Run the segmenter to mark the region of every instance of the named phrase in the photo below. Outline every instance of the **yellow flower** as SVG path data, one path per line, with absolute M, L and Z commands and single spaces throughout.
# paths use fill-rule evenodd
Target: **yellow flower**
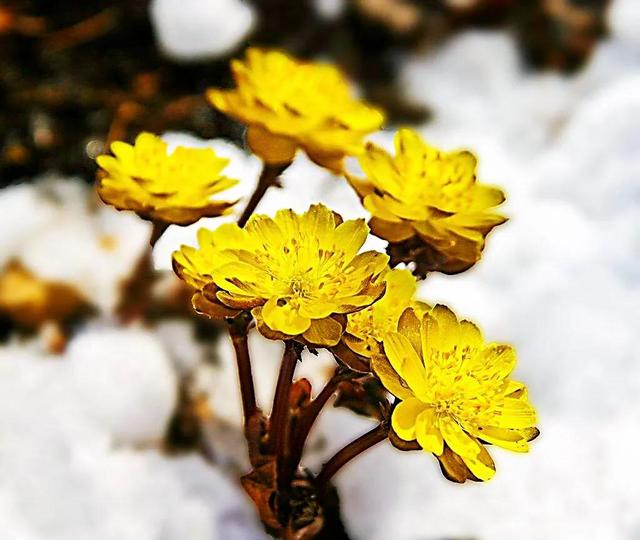
M 517 452 L 528 452 L 528 441 L 537 435 L 535 410 L 529 402 L 525 386 L 508 378 L 516 365 L 516 354 L 511 346 L 497 343 L 485 343 L 479 329 L 469 321 L 459 321 L 448 308 L 438 305 L 419 318 L 410 308 L 400 318 L 397 332 L 390 332 L 383 337 L 384 354 L 372 358 L 372 367 L 386 388 L 400 400 L 393 411 L 391 421 L 394 433 L 403 441 L 416 441 L 426 451 L 435 454 L 448 478 L 460 482 L 468 478 L 486 481 L 494 475 L 496 466 L 482 443 L 488 443 Z
M 371 143 L 359 160 L 366 177 L 362 179 L 349 177 L 350 182 L 362 199 L 364 205 L 372 215 L 370 226 L 374 234 L 390 242 L 389 252 L 392 256 L 392 265 L 402 262 L 414 262 L 428 271 L 436 270 L 447 273 L 456 273 L 467 269 L 480 259 L 486 235 L 496 226 L 505 222 L 506 218 L 492 211 L 504 201 L 504 193 L 499 189 L 476 182 L 476 157 L 468 151 L 445 152 L 426 144 L 416 132 L 402 128 L 395 136 L 395 157 Z
M 416 280 L 409 270 L 389 270 L 385 276 L 386 290 L 382 298 L 370 306 L 347 316 L 347 324 L 343 340 L 352 351 L 367 358 L 377 350 L 379 343 L 387 332 L 396 330 L 399 318 L 405 309 L 414 305 L 414 297 L 416 290 Z
M 248 125 L 247 140 L 253 152 L 270 165 L 289 164 L 298 148 L 303 149 L 314 162 L 336 172 L 341 172 L 343 157 L 363 152 L 363 137 L 379 129 L 385 119 L 382 112 L 354 98 L 348 83 L 338 69 L 332 65 L 300 61 L 278 51 L 249 48 L 245 61 L 233 60 L 231 67 L 237 88 L 232 90 L 209 89 L 207 96 L 214 107 Z
M 214 217 L 227 213 L 236 202 L 212 200 L 212 196 L 237 184 L 238 181 L 220 175 L 229 160 L 218 157 L 212 149 L 178 147 L 169 155 L 167 151 L 167 143 L 150 133 L 140 133 L 133 146 L 119 141 L 113 143 L 110 148 L 115 156 L 103 155 L 96 158 L 99 165 L 107 174 L 99 181 L 98 192 L 103 201 L 121 210 L 133 210 L 145 219 L 184 225 L 193 223 L 204 217 Z
M 271 339 L 299 338 L 313 344 L 325 346 L 335 345 L 340 339 L 344 328 L 344 315 L 366 307 L 375 301 L 384 293 L 385 285 L 380 277 L 386 268 L 388 256 L 374 251 L 358 253 L 368 234 L 368 228 L 362 219 L 346 221 L 323 205 L 315 205 L 300 215 L 290 210 L 279 210 L 273 218 L 254 214 L 242 229 L 235 224 L 224 224 L 214 231 L 201 230 L 199 236 L 200 248 L 184 246 L 174 254 L 174 267 L 179 276 L 200 291 L 214 311 L 209 314 L 207 303 L 201 302 L 201 312 L 218 317 L 217 304 L 232 310 L 251 310 L 260 331 Z

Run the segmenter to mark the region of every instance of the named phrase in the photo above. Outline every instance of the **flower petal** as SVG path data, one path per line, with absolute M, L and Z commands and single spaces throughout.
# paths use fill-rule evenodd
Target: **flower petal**
M 311 320 L 300 315 L 296 307 L 290 303 L 288 298 L 271 297 L 262 308 L 261 315 L 264 322 L 271 329 L 277 331 L 293 336 L 302 334 L 310 328 Z
M 309 328 L 303 334 L 304 339 L 313 344 L 325 347 L 330 347 L 338 344 L 343 332 L 343 328 L 341 324 L 332 318 L 326 317 L 328 318 L 312 320 Z
M 381 354 L 374 354 L 371 358 L 371 366 L 372 370 L 378 377 L 386 389 L 397 398 L 405 400 L 415 397 L 413 392 L 405 381 L 401 378 L 385 356 Z
M 416 423 L 419 415 L 421 415 L 427 406 L 422 402 L 415 398 L 410 398 L 400 402 L 393 411 L 391 421 L 392 427 L 396 434 L 402 439 L 406 441 L 416 440 Z
M 403 335 L 398 333 L 390 332 L 383 337 L 383 345 L 385 353 L 391 364 L 401 378 L 405 380 L 418 397 L 428 391 L 425 379 L 425 369 L 419 356 L 409 340 Z
M 437 417 L 433 409 L 429 408 L 423 411 L 419 416 L 416 423 L 416 437 L 419 444 L 425 451 L 430 452 L 438 456 L 442 454 L 444 446 L 444 440 L 438 426 Z

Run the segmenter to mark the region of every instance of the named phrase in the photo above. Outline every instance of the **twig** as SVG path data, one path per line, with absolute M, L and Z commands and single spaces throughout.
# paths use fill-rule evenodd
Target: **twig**
M 69 27 L 50 33 L 44 37 L 44 45 L 45 49 L 58 51 L 75 46 L 84 42 L 90 41 L 107 33 L 114 27 L 117 21 L 117 14 L 114 9 L 108 8 L 99 13 Z

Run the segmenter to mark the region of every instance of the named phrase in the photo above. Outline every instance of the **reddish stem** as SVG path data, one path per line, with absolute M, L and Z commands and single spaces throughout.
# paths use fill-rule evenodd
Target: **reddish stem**
M 153 226 L 152 231 L 149 242 L 152 249 L 156 243 L 169 226 L 169 223 L 161 221 L 153 221 Z
M 269 165 L 265 163 L 259 178 L 257 186 L 245 208 L 237 223 L 240 227 L 244 227 L 246 223 L 255 210 L 261 200 L 269 188 L 275 185 L 278 185 L 278 179 L 281 173 L 287 168 L 289 164 L 279 165 Z
M 235 352 L 241 393 L 245 428 L 251 417 L 256 413 L 257 409 L 250 357 L 248 346 L 248 330 L 249 322 L 244 318 L 240 321 L 240 316 L 229 325 L 229 333 L 231 337 Z
M 275 453 L 276 461 L 278 488 L 282 490 L 288 487 L 288 483 L 284 473 L 289 455 L 288 443 L 290 436 L 290 394 L 294 372 L 299 356 L 299 347 L 293 340 L 285 341 L 285 348 L 276 386 L 270 422 L 269 443 L 270 449 Z
M 302 411 L 295 427 L 295 434 L 291 446 L 290 466 L 294 473 L 301 460 L 305 444 L 309 434 L 318 416 L 326 404 L 335 393 L 339 383 L 345 378 L 336 371 L 321 391 Z
M 331 478 L 345 465 L 360 454 L 387 438 L 389 430 L 387 423 L 382 423 L 360 437 L 350 443 L 337 452 L 331 459 L 324 464 L 316 479 L 318 490 L 321 493 L 325 491 Z

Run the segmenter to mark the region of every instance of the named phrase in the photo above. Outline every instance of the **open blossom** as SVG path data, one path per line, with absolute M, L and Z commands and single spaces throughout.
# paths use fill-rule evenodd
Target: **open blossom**
M 114 156 L 104 155 L 98 157 L 97 162 L 107 175 L 99 180 L 98 192 L 103 201 L 121 210 L 132 210 L 145 219 L 154 220 L 183 225 L 194 223 L 203 217 L 215 217 L 227 213 L 236 202 L 213 200 L 213 196 L 236 185 L 238 181 L 221 175 L 229 160 L 217 156 L 213 150 L 208 148 L 188 148 L 179 146 L 169 154 L 167 144 L 158 137 L 149 133 L 140 133 L 133 146 L 117 140 L 110 146 Z
M 248 126 L 247 141 L 253 152 L 272 165 L 291 163 L 297 148 L 304 150 L 313 161 L 333 171 L 341 172 L 343 157 L 360 153 L 364 150 L 363 137 L 380 128 L 384 120 L 383 112 L 354 98 L 349 85 L 339 70 L 331 65 L 297 60 L 279 51 L 252 48 L 247 51 L 245 61 L 233 60 L 231 67 L 237 88 L 231 90 L 209 89 L 208 96 L 210 102 L 220 111 L 239 120 Z
M 468 151 L 445 152 L 427 144 L 416 132 L 402 128 L 395 136 L 395 157 L 375 145 L 369 144 L 365 153 L 359 159 L 365 174 L 363 179 L 349 177 L 350 182 L 362 199 L 364 205 L 372 214 L 370 225 L 373 233 L 390 242 L 389 252 L 392 257 L 392 264 L 415 262 L 419 270 L 453 273 L 464 271 L 480 259 L 486 235 L 496 226 L 505 222 L 506 218 L 494 212 L 494 208 L 504 202 L 504 194 L 500 189 L 476 182 L 476 157 Z
M 405 309 L 416 304 L 414 297 L 416 290 L 416 280 L 409 270 L 394 269 L 387 272 L 385 276 L 386 290 L 382 298 L 370 306 L 347 316 L 347 324 L 343 340 L 352 351 L 367 358 L 376 351 L 383 337 L 387 332 L 396 330 L 399 318 Z
M 224 224 L 214 231 L 200 231 L 198 248 L 184 246 L 174 254 L 174 267 L 179 276 L 197 289 L 194 305 L 200 311 L 214 317 L 224 315 L 224 310 L 251 310 L 260 331 L 269 338 L 278 339 L 299 338 L 315 345 L 332 346 L 339 341 L 344 329 L 344 315 L 369 306 L 384 293 L 385 285 L 381 278 L 388 260 L 386 255 L 373 251 L 358 253 L 368 235 L 368 228 L 363 220 L 342 221 L 341 217 L 323 205 L 313 205 L 302 215 L 289 210 L 279 210 L 274 218 L 254 214 L 243 228 L 233 224 Z
M 410 308 L 401 316 L 397 332 L 391 332 L 383 337 L 384 355 L 375 356 L 372 360 L 373 369 L 387 389 L 400 400 L 392 414 L 392 428 L 396 435 L 404 441 L 416 441 L 426 451 L 436 455 L 446 476 L 453 481 L 463 482 L 467 479 L 489 480 L 495 474 L 495 465 L 482 442 L 519 452 L 528 452 L 528 441 L 537 435 L 535 410 L 529 402 L 526 388 L 522 383 L 511 380 L 510 375 L 516 364 L 515 351 L 509 345 L 485 342 L 478 328 L 470 321 L 459 321 L 448 308 L 438 305 L 419 317 Z

